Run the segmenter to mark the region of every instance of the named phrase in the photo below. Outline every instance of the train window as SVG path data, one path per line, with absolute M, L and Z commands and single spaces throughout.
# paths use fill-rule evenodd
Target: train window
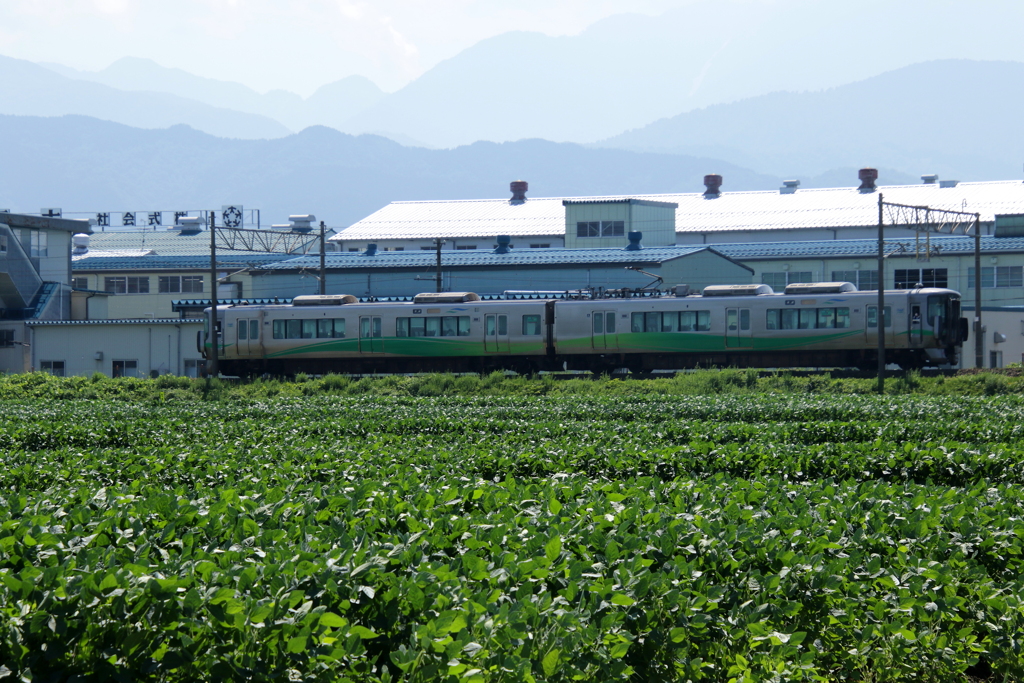
M 661 314 L 658 312 L 649 312 L 645 314 L 645 331 L 650 332 L 655 332 L 660 331 L 661 325 Z
M 799 318 L 798 329 L 810 329 L 814 328 L 816 313 L 816 309 L 799 309 Z
M 249 321 L 249 336 L 250 340 L 258 340 L 259 336 L 259 321 L 255 319 Z
M 302 338 L 316 338 L 316 326 L 317 320 L 302 320 Z
M 425 329 L 424 336 L 429 337 L 435 337 L 440 336 L 440 317 L 429 317 L 425 319 Z
M 508 334 L 508 320 L 507 315 L 498 315 L 498 336 L 504 336 Z
M 334 338 L 344 338 L 346 334 L 346 326 L 345 319 L 334 319 Z
M 927 315 L 929 324 L 936 329 L 942 328 L 945 316 L 945 297 L 937 296 L 932 295 L 927 298 Z
M 458 316 L 458 336 L 470 336 L 470 316 Z
M 605 325 L 607 333 L 614 333 L 616 330 L 616 325 L 615 320 L 616 314 L 613 312 L 607 312 L 606 315 L 606 325 Z
M 780 314 L 780 329 L 786 330 L 797 329 L 799 325 L 799 313 L 798 309 L 781 309 Z
M 485 332 L 486 336 L 494 336 L 496 327 L 495 326 L 495 315 L 488 315 L 485 317 L 486 323 Z
M 291 339 L 301 338 L 301 327 L 302 321 L 297 319 L 287 320 L 286 333 L 286 338 Z
M 273 339 L 285 339 L 285 320 L 273 320 Z
M 410 319 L 407 317 L 398 317 L 396 320 L 396 337 L 409 337 L 409 325 Z
M 737 314 L 735 309 L 727 309 L 727 327 L 728 331 L 737 331 Z
M 850 328 L 850 317 L 849 308 L 845 307 L 836 308 L 836 328 Z
M 410 328 L 409 336 L 414 337 L 421 337 L 425 336 L 425 319 L 421 317 L 419 318 L 411 318 L 409 322 Z
M 644 331 L 643 322 L 644 318 L 642 313 L 632 313 L 631 318 L 631 332 L 638 333 Z
M 766 330 L 775 330 L 779 328 L 780 309 L 768 309 L 766 312 Z
M 457 318 L 454 316 L 446 316 L 441 319 L 441 336 L 457 336 Z
M 740 330 L 750 330 L 750 313 L 749 309 L 740 309 Z
M 317 325 L 317 338 L 329 338 L 333 337 L 333 319 L 320 319 L 316 321 Z
M 666 332 L 675 332 L 679 331 L 679 312 L 665 312 L 661 314 L 661 331 Z
M 594 312 L 592 316 L 593 322 L 593 333 L 598 334 L 604 334 L 604 315 L 598 312 Z
M 835 308 L 819 308 L 817 311 L 817 317 L 816 328 L 835 328 Z
M 239 320 L 237 326 L 237 336 L 239 341 L 244 341 L 248 339 L 248 325 L 246 320 Z
M 867 327 L 872 328 L 877 328 L 877 306 L 867 306 Z M 887 329 L 892 327 L 891 312 L 891 306 L 884 306 L 884 325 Z
M 522 315 L 522 334 L 525 336 L 533 336 L 540 335 L 540 315 Z

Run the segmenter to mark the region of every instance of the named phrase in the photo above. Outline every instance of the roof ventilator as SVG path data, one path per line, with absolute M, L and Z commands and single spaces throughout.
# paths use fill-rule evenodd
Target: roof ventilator
M 79 233 L 72 236 L 72 245 L 73 243 L 72 255 L 77 256 L 86 254 L 89 250 L 90 235 L 83 233 Z
M 643 233 L 639 231 L 630 231 L 627 236 L 629 241 L 627 246 L 625 248 L 626 251 L 638 251 L 642 249 L 641 241 Z
M 704 176 L 704 184 L 707 188 L 703 194 L 705 198 L 717 198 L 721 192 L 720 188 L 723 182 L 723 177 L 718 174 L 709 174 Z
M 766 284 L 750 284 L 748 285 L 712 285 L 704 288 L 703 293 L 703 297 L 722 296 L 752 296 L 769 295 L 774 294 L 773 288 Z
M 498 235 L 496 238 L 497 242 L 497 246 L 492 252 L 496 254 L 506 254 L 510 252 L 510 247 L 511 237 L 507 235 Z
M 363 253 L 364 256 L 377 256 L 377 243 L 368 243 L 366 249 Z
M 192 235 L 197 234 L 202 231 L 205 223 L 203 218 L 191 216 L 177 217 L 174 225 L 169 227 L 169 230 L 174 230 L 179 232 L 184 235 Z
M 939 178 L 938 174 L 925 174 L 921 176 L 922 183 L 928 185 L 933 185 L 937 183 Z
M 939 182 L 939 188 L 954 188 L 958 186 L 959 182 L 958 180 L 943 180 Z
M 862 168 L 859 172 L 858 176 L 861 181 L 861 184 L 858 189 L 861 193 L 869 193 L 877 191 L 876 182 L 878 178 L 878 171 L 874 168 Z
M 512 193 L 512 197 L 509 203 L 516 204 L 523 204 L 526 200 L 526 193 L 528 189 L 528 184 L 526 181 L 518 180 L 510 183 L 510 189 Z
M 783 187 L 780 188 L 780 194 L 794 194 L 797 190 L 800 185 L 800 180 L 795 179 L 793 180 L 787 180 L 783 181 Z

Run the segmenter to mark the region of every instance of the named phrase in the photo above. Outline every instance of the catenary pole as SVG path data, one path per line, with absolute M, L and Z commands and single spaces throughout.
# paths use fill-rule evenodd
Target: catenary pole
M 211 290 L 211 328 L 210 332 L 211 346 L 211 351 L 208 375 L 214 378 L 219 372 L 219 350 L 217 284 L 216 255 L 216 229 L 215 211 L 210 211 L 209 217 L 210 245 L 210 268 Z
M 879 192 L 878 201 L 878 252 L 877 311 L 876 315 L 877 333 L 877 390 L 879 394 L 884 394 L 885 350 L 884 325 L 884 288 L 885 284 L 884 261 L 885 256 L 884 251 L 883 195 Z
M 984 340 L 982 330 L 982 305 L 980 243 L 980 214 L 976 214 L 974 226 L 975 240 L 974 248 L 975 276 L 974 286 L 975 292 L 975 320 L 974 324 L 975 342 L 975 364 L 977 368 L 984 368 Z
M 325 255 L 325 222 L 320 220 L 320 261 L 319 265 L 320 269 L 319 286 L 319 291 L 320 295 L 326 295 L 326 278 Z
M 435 241 L 436 255 L 436 292 L 441 293 L 443 288 L 442 285 L 443 284 L 442 275 L 442 248 L 443 240 L 438 237 Z

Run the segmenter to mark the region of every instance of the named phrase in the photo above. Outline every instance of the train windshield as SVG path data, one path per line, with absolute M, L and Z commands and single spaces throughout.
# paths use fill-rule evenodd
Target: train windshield
M 960 316 L 960 301 L 958 297 L 949 295 L 930 295 L 927 299 L 927 321 L 934 331 L 937 338 L 946 333 L 955 330 Z

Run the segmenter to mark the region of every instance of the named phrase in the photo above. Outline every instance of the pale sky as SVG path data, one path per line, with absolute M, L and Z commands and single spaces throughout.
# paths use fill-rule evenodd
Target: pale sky
M 197 75 L 242 83 L 262 93 L 279 87 L 308 97 L 317 87 L 352 74 L 364 75 L 389 92 L 397 89 L 439 62 L 485 38 L 513 30 L 538 31 L 552 36 L 577 34 L 599 19 L 626 12 L 654 15 L 701 0 L 429 0 L 1 0 L 0 5 L 0 55 L 38 62 L 52 62 L 94 72 L 125 56 L 149 58 L 166 67 L 179 68 Z

